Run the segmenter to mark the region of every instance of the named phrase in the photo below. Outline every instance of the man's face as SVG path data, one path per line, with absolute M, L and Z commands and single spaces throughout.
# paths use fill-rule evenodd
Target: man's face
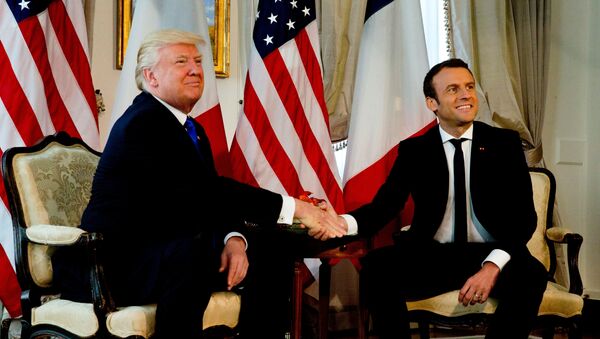
M 449 132 L 457 128 L 470 126 L 477 115 L 478 109 L 478 101 L 475 89 L 475 80 L 469 71 L 464 68 L 451 68 L 445 67 L 433 77 L 433 86 L 438 97 L 437 101 L 433 98 L 427 98 L 426 103 L 429 109 L 433 111 L 437 111 L 437 116 L 442 127 Z
M 202 65 L 202 57 L 195 45 L 185 44 L 173 44 L 160 49 L 158 53 L 158 61 L 155 66 L 144 71 L 149 91 L 169 104 L 185 113 L 189 113 L 202 94 L 204 86 L 204 77 Z

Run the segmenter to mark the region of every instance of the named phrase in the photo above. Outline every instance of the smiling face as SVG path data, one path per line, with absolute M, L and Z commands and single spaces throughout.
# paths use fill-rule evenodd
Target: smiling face
M 478 112 L 478 101 L 475 89 L 475 81 L 469 70 L 459 67 L 444 67 L 433 78 L 433 85 L 437 98 L 427 97 L 426 102 L 428 108 L 436 113 L 441 127 L 450 134 L 456 137 L 461 136 L 472 124 Z
M 189 113 L 202 94 L 204 86 L 204 77 L 202 65 L 202 56 L 195 45 L 187 44 L 172 44 L 161 48 L 158 53 L 158 61 L 153 67 L 144 69 L 144 76 L 146 80 L 147 87 L 150 92 L 167 103 L 185 113 Z

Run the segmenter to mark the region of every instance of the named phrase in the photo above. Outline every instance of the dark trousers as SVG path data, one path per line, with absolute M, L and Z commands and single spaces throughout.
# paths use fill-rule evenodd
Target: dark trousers
M 153 338 L 163 339 L 168 338 L 202 338 L 202 321 L 204 313 L 212 292 L 225 289 L 226 277 L 223 273 L 218 272 L 221 249 L 213 249 L 212 245 L 200 242 L 196 239 L 181 239 L 165 243 L 149 246 L 135 253 L 129 253 L 140 264 L 123 266 L 113 263 L 108 263 L 107 267 L 109 283 L 114 291 L 113 295 L 117 305 L 140 305 L 152 303 L 157 303 L 155 335 Z M 144 261 L 143 257 L 151 257 L 152 260 Z M 141 284 L 144 278 L 151 280 Z M 143 253 L 147 251 L 152 253 Z
M 410 333 L 406 301 L 425 298 L 461 288 L 467 279 L 479 270 L 483 261 L 494 247 L 493 244 L 471 243 L 462 245 L 452 244 L 440 244 L 434 241 L 418 241 L 401 238 L 395 245 L 371 251 L 362 261 L 361 280 L 361 292 L 372 317 L 373 329 L 382 339 L 391 338 L 410 338 Z M 521 250 L 511 253 L 511 259 L 501 272 L 490 296 L 499 299 L 499 304 L 488 328 L 486 338 L 527 338 L 533 326 L 547 281 L 547 273 L 542 264 L 530 255 L 524 245 Z
M 298 252 L 301 238 L 296 235 L 280 231 L 259 230 L 247 235 L 249 243 L 248 253 L 250 264 L 247 276 L 243 283 L 242 296 L 242 306 L 240 318 L 240 336 L 245 339 L 261 338 L 268 339 L 282 339 L 290 329 L 291 321 L 291 293 L 294 269 L 294 259 Z

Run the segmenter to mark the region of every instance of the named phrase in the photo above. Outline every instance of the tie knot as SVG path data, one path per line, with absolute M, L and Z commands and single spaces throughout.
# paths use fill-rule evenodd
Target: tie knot
M 188 116 L 186 119 L 185 123 L 184 121 L 184 126 L 186 129 L 187 130 L 191 129 L 195 129 L 192 118 Z
M 461 138 L 459 139 L 450 139 L 449 141 L 453 144 L 455 148 L 460 148 L 463 141 L 469 140 L 465 138 Z

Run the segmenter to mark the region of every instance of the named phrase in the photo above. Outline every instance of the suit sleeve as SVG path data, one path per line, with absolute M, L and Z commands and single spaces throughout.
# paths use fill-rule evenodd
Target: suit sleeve
M 371 236 L 381 229 L 398 215 L 402 210 L 408 198 L 410 190 L 409 183 L 406 179 L 411 177 L 408 171 L 410 167 L 405 165 L 409 163 L 410 153 L 410 149 L 406 147 L 401 143 L 398 147 L 398 155 L 388 176 L 370 203 L 364 205 L 355 210 L 348 213 L 356 219 L 358 226 L 358 233 L 362 236 Z

